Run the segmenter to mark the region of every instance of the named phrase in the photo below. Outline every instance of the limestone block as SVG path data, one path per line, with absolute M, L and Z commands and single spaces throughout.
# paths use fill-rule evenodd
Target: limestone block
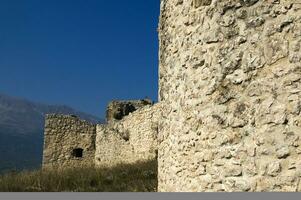
M 267 174 L 271 176 L 277 176 L 281 171 L 281 166 L 280 162 L 276 161 L 271 163 L 270 163 L 267 168 Z

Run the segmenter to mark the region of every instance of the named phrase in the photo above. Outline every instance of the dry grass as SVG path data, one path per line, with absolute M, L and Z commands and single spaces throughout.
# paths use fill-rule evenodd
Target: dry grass
M 151 162 L 137 163 L 133 165 L 122 165 L 112 168 L 103 168 L 99 169 L 89 168 L 83 168 L 67 169 L 63 171 L 53 170 L 43 170 L 14 173 L 10 173 L 5 175 L 0 176 L 0 192 L 155 192 L 157 187 L 157 161 L 149 161 Z

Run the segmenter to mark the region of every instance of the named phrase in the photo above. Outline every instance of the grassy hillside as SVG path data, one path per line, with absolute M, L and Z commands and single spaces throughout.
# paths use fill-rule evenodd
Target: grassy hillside
M 98 169 L 90 168 L 83 168 L 67 169 L 62 171 L 53 169 L 54 170 L 43 170 L 15 173 L 11 173 L 0 176 L 0 192 L 155 192 L 157 187 L 157 161 L 149 161 L 151 162 L 138 163 L 131 165 L 122 165 L 112 168 L 102 168 Z

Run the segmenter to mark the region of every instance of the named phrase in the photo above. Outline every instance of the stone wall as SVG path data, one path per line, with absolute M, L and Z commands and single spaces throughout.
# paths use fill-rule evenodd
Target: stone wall
M 110 167 L 119 164 L 129 164 L 141 161 L 153 160 L 157 158 L 158 149 L 157 145 L 158 125 L 162 104 L 158 104 L 154 105 L 150 100 L 127 101 L 114 101 L 109 104 L 107 110 L 107 117 L 108 124 L 101 124 L 95 125 L 80 119 L 75 116 L 51 114 L 46 116 L 45 124 L 43 162 L 43 167 L 59 167 L 64 168 L 68 167 L 91 166 L 105 166 Z
M 69 116 L 52 114 L 46 116 L 45 126 L 44 141 L 43 163 L 43 167 L 60 167 L 64 168 L 68 167 L 81 166 L 90 166 L 94 165 L 95 151 L 96 125 L 90 123 L 79 119 L 75 116 Z
M 97 166 L 107 166 L 111 167 L 123 163 L 130 164 L 135 162 L 152 160 L 157 158 L 157 145 L 158 125 L 158 121 L 160 117 L 161 109 L 161 104 L 156 104 L 154 105 L 147 105 L 130 114 L 119 121 L 114 121 L 106 125 L 97 125 L 96 148 L 95 162 Z
M 166 102 L 159 128 L 159 181 L 159 191 L 296 191 L 301 191 L 300 177 L 301 173 L 301 88 L 301 2 L 296 0 L 162 0 L 159 30 L 160 42 L 160 100 Z

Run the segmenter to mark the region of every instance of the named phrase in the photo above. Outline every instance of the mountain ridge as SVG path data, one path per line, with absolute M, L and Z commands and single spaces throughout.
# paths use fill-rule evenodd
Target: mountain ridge
M 61 114 L 70 114 L 75 115 L 83 119 L 93 123 L 103 123 L 104 120 L 89 114 L 83 113 L 85 112 L 80 112 L 68 106 L 64 105 L 48 105 L 46 104 L 33 102 L 24 98 L 13 97 L 0 93 L 0 132 L 4 132 L 15 135 L 16 134 L 30 135 L 38 131 L 42 131 L 44 127 L 44 118 L 46 114 L 54 114 L 52 113 Z
M 0 152 L 1 156 L 0 163 L 0 173 L 3 172 L 13 170 L 34 169 L 40 167 L 42 161 L 43 143 L 43 138 L 45 115 L 54 113 L 58 114 L 75 115 L 84 120 L 94 123 L 103 123 L 103 120 L 90 114 L 78 111 L 66 105 L 49 105 L 47 104 L 34 102 L 24 98 L 14 97 L 1 93 L 0 94 Z

